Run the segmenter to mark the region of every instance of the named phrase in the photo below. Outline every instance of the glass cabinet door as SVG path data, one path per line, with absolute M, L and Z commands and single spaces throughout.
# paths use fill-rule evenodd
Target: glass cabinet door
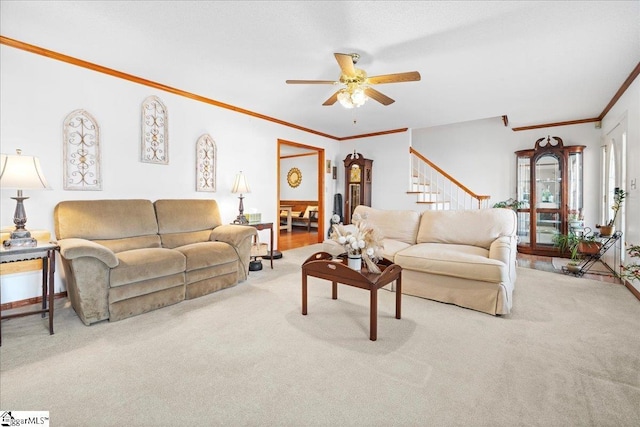
M 531 156 L 517 156 L 517 179 L 516 200 L 522 202 L 517 212 L 517 231 L 518 241 L 520 245 L 528 245 L 531 243 L 530 234 L 530 220 L 531 182 Z
M 560 208 L 562 204 L 562 192 L 561 159 L 556 155 L 552 153 L 540 156 L 536 159 L 535 166 L 535 245 L 554 246 L 554 236 L 562 233 L 562 224 L 560 212 Z
M 583 199 L 583 192 L 582 194 L 583 184 L 582 153 L 580 152 L 569 153 L 567 171 L 568 199 L 568 210 L 569 220 L 582 219 Z
M 540 156 L 536 161 L 535 169 L 536 183 L 536 208 L 558 209 L 561 204 L 561 176 L 560 159 L 556 156 L 552 154 Z

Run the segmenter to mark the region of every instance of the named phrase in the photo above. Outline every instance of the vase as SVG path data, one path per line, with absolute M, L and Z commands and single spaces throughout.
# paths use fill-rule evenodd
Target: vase
M 602 226 L 602 224 L 599 228 L 600 232 L 601 235 L 605 237 L 613 236 L 613 235 L 615 232 L 615 226 Z
M 360 271 L 362 267 L 362 258 L 360 254 L 354 255 L 349 254 L 348 257 L 348 267 L 356 271 Z
M 601 243 L 593 241 L 580 241 L 577 249 L 579 253 L 583 254 L 592 255 L 598 254 L 602 246 Z

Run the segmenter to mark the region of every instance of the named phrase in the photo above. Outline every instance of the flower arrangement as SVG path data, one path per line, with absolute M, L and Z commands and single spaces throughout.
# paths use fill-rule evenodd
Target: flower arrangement
M 352 218 L 352 222 L 351 226 L 339 224 L 334 224 L 332 228 L 331 238 L 338 243 L 342 245 L 348 255 L 355 256 L 360 255 L 365 262 L 370 272 L 380 273 L 380 270 L 376 264 L 382 257 L 382 252 L 383 246 L 381 243 L 382 237 L 376 229 L 366 222 L 366 218 L 356 213 Z
M 621 277 L 629 280 L 630 281 L 636 280 L 640 280 L 640 264 L 636 262 L 636 263 L 625 265 L 621 265 Z M 631 258 L 640 258 L 640 245 L 628 245 L 627 252 Z

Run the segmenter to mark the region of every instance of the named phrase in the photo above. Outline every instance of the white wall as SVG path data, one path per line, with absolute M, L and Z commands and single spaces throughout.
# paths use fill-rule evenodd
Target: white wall
M 372 167 L 372 190 L 371 201 L 372 207 L 383 209 L 393 209 L 400 210 L 404 209 L 421 210 L 416 203 L 415 195 L 407 195 L 409 184 L 410 157 L 409 152 L 411 132 L 405 132 L 360 139 L 348 140 L 340 143 L 340 159 L 336 162 L 338 179 L 336 185 L 336 191 L 345 197 L 345 178 L 344 159 L 355 150 L 366 158 L 373 160 Z
M 585 145 L 584 160 L 585 223 L 593 229 L 598 221 L 598 198 L 599 160 L 601 140 L 601 130 L 596 128 L 594 123 L 546 128 L 515 132 L 504 126 L 501 118 L 492 118 L 451 125 L 413 130 L 413 147 L 463 184 L 476 193 L 491 196 L 490 205 L 516 196 L 516 160 L 515 151 L 534 148 L 537 139 L 549 136 L 559 136 L 565 145 Z
M 245 173 L 252 191 L 244 200 L 245 211 L 261 212 L 263 220 L 277 222 L 277 139 L 282 139 L 325 149 L 327 159 L 337 157 L 338 143 L 322 137 L 213 106 L 2 45 L 0 49 L 0 146 L 2 153 L 13 153 L 20 147 L 25 155 L 36 155 L 40 157 L 43 171 L 53 191 L 25 192 L 25 207 L 28 217 L 27 228 L 50 230 L 53 235 L 53 208 L 59 201 L 77 199 L 143 198 L 154 200 L 161 198 L 213 198 L 219 203 L 223 221 L 230 222 L 237 216 L 238 200 L 230 191 L 236 173 L 241 170 Z M 101 139 L 103 191 L 64 191 L 62 183 L 62 123 L 68 113 L 79 108 L 87 110 L 99 123 Z M 140 110 L 142 101 L 152 94 L 162 99 L 168 109 L 170 165 L 147 164 L 139 162 L 140 127 Z M 210 134 L 217 144 L 217 192 L 209 193 L 195 191 L 195 146 L 197 138 L 205 133 Z M 2 304 L 39 295 L 39 272 L 1 276 Z M 0 225 L 12 227 L 15 202 L 9 198 L 16 192 L 4 190 L 0 194 Z M 56 278 L 56 293 L 64 289 L 64 282 Z M 325 200 L 332 201 L 333 191 L 326 190 Z M 333 203 L 329 202 L 325 217 L 330 218 Z M 262 231 L 261 240 L 268 241 L 268 231 Z
M 280 200 L 318 200 L 318 155 L 304 156 L 281 159 L 280 164 L 281 171 L 280 182 Z M 291 187 L 287 181 L 287 174 L 294 167 L 299 169 L 302 175 L 302 180 L 299 186 L 295 187 Z
M 626 118 L 627 128 L 627 173 L 626 190 L 629 194 L 625 200 L 625 218 L 626 228 L 624 237 L 626 242 L 636 245 L 640 244 L 640 79 L 636 78 L 633 83 L 603 119 L 602 124 L 602 136 L 607 135 L 621 120 Z M 640 292 L 640 283 L 635 282 L 634 287 Z M 626 260 L 627 263 L 640 262 L 640 260 Z M 631 184 L 635 179 L 635 189 Z
M 414 129 L 412 133 L 412 146 L 418 151 L 475 193 L 479 195 L 491 195 L 490 204 L 502 200 L 509 199 L 511 193 L 515 191 L 515 181 L 511 183 L 511 174 L 515 169 L 515 158 L 512 148 L 514 136 L 510 128 L 505 127 L 501 118 L 498 117 L 449 125 L 418 129 Z

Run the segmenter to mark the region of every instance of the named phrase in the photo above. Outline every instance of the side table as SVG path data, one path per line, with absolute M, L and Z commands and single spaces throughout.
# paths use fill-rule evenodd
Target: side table
M 256 228 L 257 231 L 269 229 L 270 231 L 270 243 L 269 250 L 273 253 L 274 238 L 273 223 L 274 222 L 266 222 L 254 223 L 250 222 L 246 225 Z M 274 256 L 270 257 L 270 264 L 272 270 L 273 268 L 273 257 Z
M 38 310 L 34 310 L 3 316 L 0 315 L 0 320 L 41 313 L 43 318 L 47 312 L 49 316 L 49 329 L 51 336 L 54 332 L 53 328 L 54 306 L 54 284 L 55 262 L 55 253 L 60 247 L 54 242 L 46 243 L 38 242 L 38 246 L 32 247 L 0 248 L 0 263 L 5 264 L 5 263 L 26 261 L 40 259 L 42 260 L 42 308 Z M 0 346 L 2 342 L 1 327 L 0 327 Z

